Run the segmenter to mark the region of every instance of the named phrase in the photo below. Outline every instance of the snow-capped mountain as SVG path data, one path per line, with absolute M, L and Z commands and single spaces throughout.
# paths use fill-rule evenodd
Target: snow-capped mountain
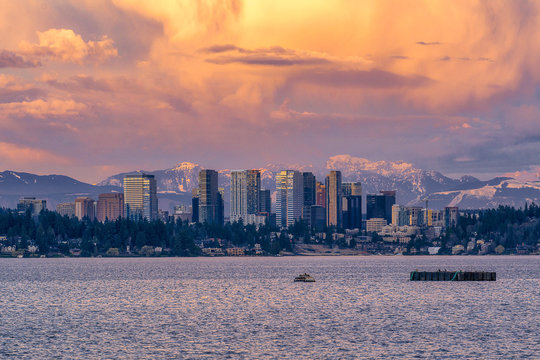
M 159 192 L 184 193 L 189 192 L 198 186 L 198 174 L 202 167 L 197 164 L 188 162 L 181 162 L 172 168 L 163 170 L 149 171 L 139 170 L 127 173 L 121 173 L 110 177 L 96 184 L 100 186 L 107 186 L 107 185 L 123 187 L 123 179 L 125 175 L 139 173 L 153 174 L 156 178 L 157 186 Z
M 0 173 L 0 206 L 12 208 L 16 207 L 19 198 L 23 196 L 33 196 L 47 200 L 48 209 L 54 209 L 57 203 L 67 201 L 72 201 L 79 196 L 89 196 L 97 199 L 98 194 L 124 190 L 116 186 L 97 186 L 85 183 L 64 175 L 37 175 L 23 172 L 5 171 Z
M 324 165 L 316 166 L 309 164 L 269 164 L 261 169 L 261 181 L 263 189 L 275 190 L 275 174 L 282 169 L 289 169 L 313 172 L 319 181 L 324 182 L 324 178 L 330 170 L 341 170 L 344 181 L 361 181 L 364 194 L 376 193 L 382 190 L 397 190 L 397 204 L 424 204 L 428 199 L 430 208 L 440 208 L 450 205 L 462 208 L 486 208 L 501 205 L 523 206 L 525 201 L 540 203 L 540 181 L 521 181 L 507 177 L 498 177 L 484 182 L 472 176 L 464 176 L 459 179 L 453 179 L 433 170 L 424 170 L 402 161 L 373 161 L 348 155 L 337 155 L 329 158 Z M 159 207 L 170 211 L 175 204 L 190 204 L 192 190 L 198 186 L 198 174 L 203 166 L 189 162 L 182 162 L 169 169 L 150 171 L 138 171 L 114 175 L 96 185 L 87 184 L 66 176 L 58 175 L 41 176 L 32 174 L 9 171 L 0 173 L 0 206 L 15 207 L 20 196 L 35 196 L 48 199 L 49 208 L 53 209 L 56 203 L 62 201 L 72 201 L 76 196 L 84 194 L 97 199 L 97 194 L 114 191 L 122 191 L 123 179 L 126 174 L 141 172 L 155 175 L 159 194 Z M 216 169 L 219 173 L 219 186 L 225 188 L 225 201 L 228 202 L 230 197 L 230 169 Z
M 323 166 L 315 166 L 311 164 L 268 164 L 261 169 L 261 182 L 264 189 L 275 190 L 275 174 L 282 169 L 289 169 L 313 172 L 319 181 L 324 182 L 324 178 L 330 170 L 341 170 L 344 181 L 361 181 L 364 194 L 376 193 L 382 190 L 397 190 L 397 203 L 404 204 L 424 204 L 426 197 L 430 202 L 430 207 L 439 208 L 450 205 L 466 208 L 479 208 L 492 207 L 501 204 L 505 205 L 522 206 L 525 201 L 540 203 L 540 185 L 533 182 L 522 182 L 506 177 L 499 177 L 486 181 L 482 181 L 472 176 L 465 175 L 459 179 L 450 178 L 437 171 L 420 169 L 409 163 L 402 161 L 374 161 L 349 155 L 337 155 L 329 158 Z M 202 169 L 200 165 L 188 162 L 183 162 L 170 169 L 147 172 L 156 176 L 158 191 L 162 197 L 173 193 L 190 195 L 193 188 L 198 187 L 198 172 Z M 219 186 L 225 188 L 225 200 L 229 201 L 230 179 L 230 169 L 216 169 L 219 173 Z M 124 174 L 117 174 L 97 184 L 121 186 Z
M 491 208 L 500 205 L 508 205 L 516 207 L 523 206 L 525 202 L 531 203 L 534 202 L 538 204 L 540 201 L 540 181 L 522 182 L 509 178 L 497 178 L 480 187 L 469 189 L 450 191 L 443 191 L 432 193 L 427 196 L 430 206 L 436 208 L 440 208 L 446 206 L 457 206 L 461 208 Z M 421 201 L 420 196 L 411 202 Z

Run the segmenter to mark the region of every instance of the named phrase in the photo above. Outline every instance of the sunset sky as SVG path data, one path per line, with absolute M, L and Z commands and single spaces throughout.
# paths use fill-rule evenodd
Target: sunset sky
M 192 161 L 211 168 L 254 168 L 270 163 L 321 163 L 334 154 L 348 154 L 373 160 L 403 160 L 452 175 L 470 174 L 482 177 L 518 172 L 523 176 L 538 178 L 540 159 L 540 1 L 415 1 L 399 0 L 283 1 L 109 0 L 0 0 L 0 170 L 17 170 L 43 174 L 60 173 L 93 183 L 118 172 L 139 169 L 153 170 L 171 167 L 181 161 Z

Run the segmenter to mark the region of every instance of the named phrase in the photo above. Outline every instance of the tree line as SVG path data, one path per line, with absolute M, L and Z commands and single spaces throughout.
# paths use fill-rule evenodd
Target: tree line
M 509 206 L 499 206 L 498 208 L 467 212 L 462 216 L 460 216 L 457 226 L 448 229 L 442 238 L 443 244 L 447 243 L 460 244 L 465 245 L 471 239 L 482 239 L 488 241 L 493 241 L 496 246 L 501 245 L 508 249 L 512 249 L 519 245 L 536 246 L 540 241 L 540 207 L 533 203 L 529 205 L 527 202 L 523 208 L 516 208 Z
M 81 220 L 74 217 L 62 216 L 55 212 L 44 210 L 36 217 L 31 215 L 29 210 L 24 215 L 10 209 L 0 209 L 0 235 L 4 235 L 8 238 L 2 245 L 14 246 L 18 249 L 27 249 L 29 245 L 37 247 L 36 253 L 44 255 L 53 252 L 69 255 L 71 250 L 79 249 L 82 256 L 91 256 L 104 255 L 113 248 L 117 250 L 111 254 L 125 254 L 129 248 L 132 254 L 139 254 L 142 247 L 163 248 L 166 254 L 173 256 L 201 256 L 201 242 L 207 247 L 242 246 L 250 248 L 259 243 L 262 250 L 268 254 L 277 254 L 282 250 L 293 251 L 295 242 L 311 243 L 314 232 L 303 220 L 292 225 L 285 231 L 280 231 L 276 226 L 266 225 L 258 228 L 254 225 L 244 225 L 241 221 L 222 225 L 201 223 L 191 224 L 185 221 L 156 221 L 120 219 L 102 222 L 86 218 Z M 535 246 L 540 240 L 540 207 L 533 204 L 518 209 L 508 206 L 500 206 L 494 209 L 471 211 L 460 217 L 457 226 L 445 230 L 439 239 L 443 250 L 457 244 L 466 245 L 470 239 L 483 239 L 511 249 L 521 244 Z M 323 240 L 317 240 L 330 247 L 337 245 L 341 247 L 349 246 L 354 247 L 355 241 L 345 244 L 343 238 L 333 240 L 332 233 L 345 231 L 341 229 L 326 228 L 322 231 L 326 234 Z M 430 244 L 424 236 L 416 236 L 408 245 L 418 247 Z M 375 234 L 370 234 L 375 243 L 383 240 Z

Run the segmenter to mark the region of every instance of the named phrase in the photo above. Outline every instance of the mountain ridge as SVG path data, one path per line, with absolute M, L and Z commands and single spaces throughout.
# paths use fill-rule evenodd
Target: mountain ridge
M 264 189 L 275 190 L 275 173 L 282 169 L 288 169 L 313 172 L 319 181 L 324 182 L 324 177 L 331 170 L 341 170 L 344 181 L 361 181 L 363 188 L 363 194 L 376 193 L 382 190 L 397 190 L 397 202 L 401 204 L 414 205 L 425 203 L 426 198 L 439 208 L 452 204 L 462 207 L 466 207 L 470 204 L 480 208 L 491 207 L 499 205 L 523 206 L 524 201 L 531 201 L 540 202 L 540 189 L 529 182 L 520 182 L 509 177 L 497 177 L 484 181 L 469 175 L 464 175 L 458 179 L 450 178 L 435 170 L 424 170 L 404 161 L 371 161 L 367 159 L 344 154 L 330 157 L 323 166 L 318 167 L 311 164 L 268 164 L 261 168 L 261 184 Z M 173 168 L 148 172 L 155 175 L 158 185 L 158 191 L 165 192 L 189 193 L 198 184 L 198 171 L 203 168 L 199 164 L 188 162 L 180 162 L 181 166 L 177 166 Z M 229 199 L 230 183 L 229 185 L 230 169 L 216 169 L 220 175 L 219 186 L 224 188 L 226 193 L 225 200 Z M 507 187 L 501 186 L 504 182 L 512 179 L 516 183 L 529 190 L 518 193 L 512 190 L 509 194 L 505 194 Z M 110 177 L 97 184 L 102 185 L 121 184 L 122 178 L 126 173 L 122 173 Z M 486 191 L 476 193 L 472 190 L 481 189 L 485 187 L 492 187 L 491 191 L 496 200 L 488 197 Z M 519 197 L 526 194 L 523 200 Z M 500 186 L 494 191 L 495 186 Z
M 338 155 L 330 157 L 321 167 L 310 164 L 268 164 L 261 168 L 261 184 L 263 189 L 275 190 L 275 173 L 282 169 L 289 169 L 313 172 L 319 181 L 324 182 L 324 177 L 330 170 L 341 170 L 344 181 L 361 181 L 364 194 L 376 193 L 382 190 L 397 190 L 397 203 L 407 205 L 417 205 L 424 204 L 427 198 L 432 208 L 441 208 L 448 205 L 454 205 L 464 208 L 484 208 L 502 205 L 523 206 L 526 201 L 540 203 L 540 181 L 523 181 L 503 176 L 483 181 L 469 175 L 464 175 L 458 179 L 448 177 L 436 170 L 424 170 L 404 161 L 374 161 L 349 155 Z M 25 172 L 5 171 L 0 173 L 0 206 L 15 207 L 20 196 L 34 196 L 47 199 L 51 210 L 58 202 L 73 201 L 76 196 L 84 195 L 96 198 L 101 193 L 123 191 L 123 177 L 128 174 L 143 173 L 153 174 L 156 178 L 160 208 L 170 210 L 179 203 L 190 204 L 192 190 L 198 186 L 198 172 L 205 167 L 197 163 L 184 161 L 168 169 L 149 171 L 139 170 L 117 174 L 99 182 L 94 186 L 64 175 L 37 175 Z M 230 195 L 230 169 L 216 169 L 219 173 L 219 186 L 225 189 L 225 199 L 227 203 Z

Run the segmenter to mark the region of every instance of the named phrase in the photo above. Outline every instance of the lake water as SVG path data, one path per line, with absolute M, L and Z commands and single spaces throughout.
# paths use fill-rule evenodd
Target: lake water
M 144 359 L 198 358 L 263 359 L 418 359 L 540 359 L 540 256 L 462 257 L 373 257 L 194 258 L 58 259 L 0 259 L 0 358 L 47 359 Z M 497 282 L 408 282 L 410 270 L 435 270 L 452 269 L 497 271 Z M 311 274 L 318 281 L 314 283 L 293 283 L 293 277 L 304 272 Z

